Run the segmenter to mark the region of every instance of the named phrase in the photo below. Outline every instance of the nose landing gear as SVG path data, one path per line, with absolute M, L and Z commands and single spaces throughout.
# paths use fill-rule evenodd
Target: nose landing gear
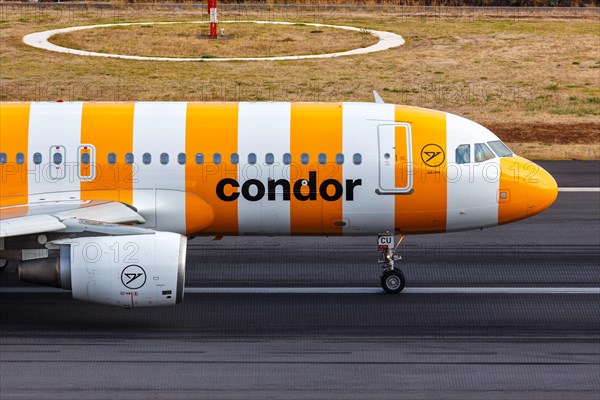
M 402 291 L 405 285 L 405 278 L 403 272 L 395 267 L 395 261 L 402 260 L 401 256 L 395 254 L 401 242 L 405 239 L 405 235 L 401 235 L 397 243 L 394 247 L 394 236 L 388 232 L 387 233 L 378 237 L 378 251 L 382 254 L 381 259 L 377 262 L 382 265 L 383 271 L 381 277 L 381 286 L 387 293 L 396 294 Z

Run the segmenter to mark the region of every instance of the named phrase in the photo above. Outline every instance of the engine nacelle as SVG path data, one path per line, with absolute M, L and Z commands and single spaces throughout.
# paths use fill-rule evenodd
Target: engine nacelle
M 61 240 L 51 243 L 59 248 L 61 256 L 47 259 L 22 262 L 19 266 L 19 276 L 22 281 L 63 288 L 71 291 L 74 299 L 101 304 L 126 307 L 161 306 L 178 304 L 183 300 L 187 238 L 179 234 L 164 232 L 156 232 L 152 234 L 117 236 L 85 237 Z

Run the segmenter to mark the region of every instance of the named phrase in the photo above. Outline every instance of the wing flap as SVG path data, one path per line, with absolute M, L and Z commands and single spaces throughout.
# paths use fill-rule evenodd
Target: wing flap
M 65 229 L 67 227 L 58 218 L 48 215 L 32 215 L 15 218 L 0 220 L 0 238 L 46 232 L 57 231 Z
M 34 203 L 23 205 L 0 208 L 0 237 L 6 237 L 57 231 L 68 231 L 72 229 L 79 231 L 92 229 L 74 228 L 77 222 L 85 221 L 85 225 L 94 226 L 104 226 L 103 230 L 110 230 L 110 226 L 114 224 L 143 224 L 146 220 L 132 208 L 120 202 L 72 200 L 67 201 L 57 201 Z

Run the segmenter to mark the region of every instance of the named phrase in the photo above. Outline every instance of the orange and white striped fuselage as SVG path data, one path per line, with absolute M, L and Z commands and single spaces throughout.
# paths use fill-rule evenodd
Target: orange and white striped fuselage
M 27 215 L 28 205 L 57 200 L 111 200 L 133 206 L 143 218 L 147 228 L 190 235 L 373 235 L 386 232 L 409 234 L 454 231 L 487 227 L 522 219 L 544 210 L 556 199 L 557 189 L 554 179 L 544 170 L 525 159 L 498 150 L 499 138 L 475 122 L 444 112 L 387 104 L 361 103 L 182 103 L 76 103 L 3 103 L 0 107 L 0 206 Z

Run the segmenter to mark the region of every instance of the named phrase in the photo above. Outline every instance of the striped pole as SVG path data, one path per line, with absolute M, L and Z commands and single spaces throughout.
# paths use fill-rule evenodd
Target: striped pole
M 210 17 L 210 37 L 213 38 L 217 38 L 217 0 L 208 0 L 208 13 Z

